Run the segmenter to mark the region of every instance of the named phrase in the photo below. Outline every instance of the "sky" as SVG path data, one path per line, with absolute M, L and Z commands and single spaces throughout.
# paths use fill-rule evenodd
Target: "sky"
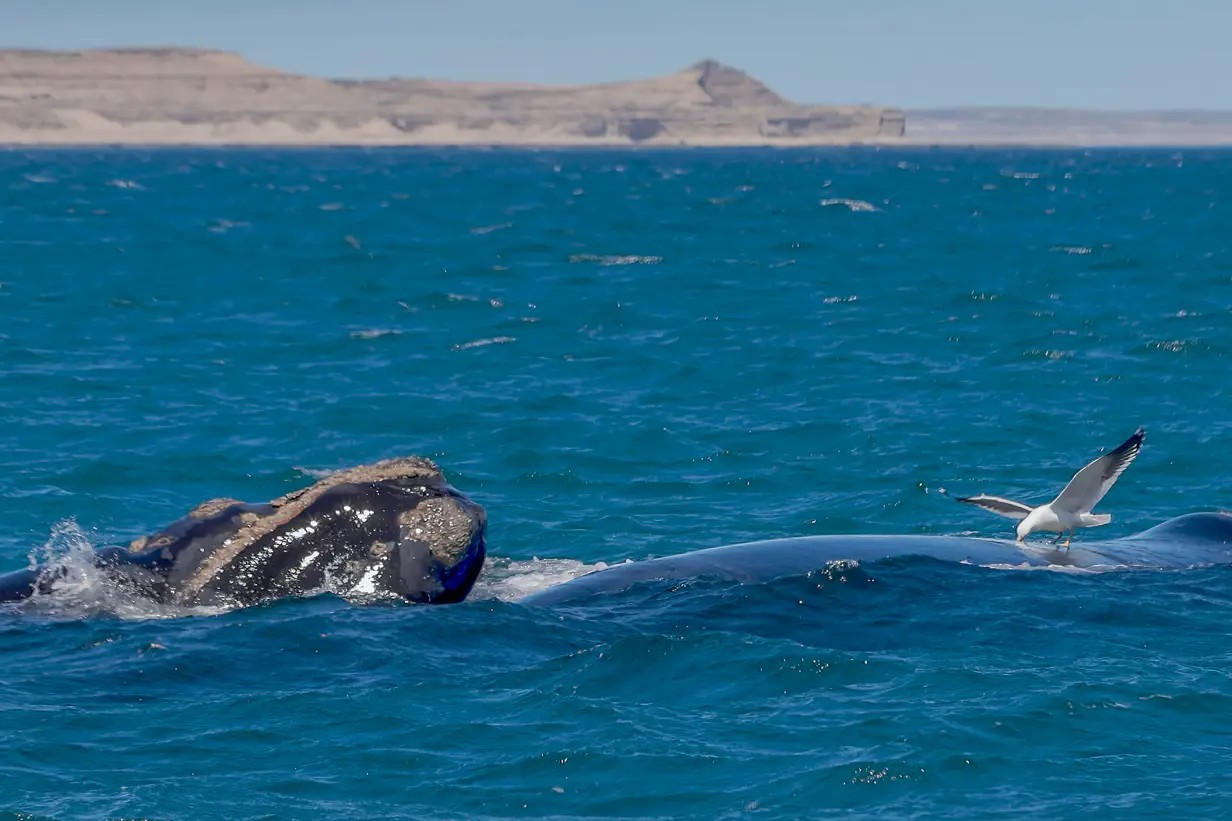
M 1029 105 L 1111 109 L 1178 108 L 1232 109 L 1232 0 L 710 0 L 0 0 L 0 48 L 74 48 L 181 44 L 237 51 L 257 64 L 336 79 L 405 76 L 554 83 L 586 83 L 647 77 L 676 71 L 710 57 L 749 72 L 786 98 L 809 103 L 869 103 L 915 108 L 961 105 Z

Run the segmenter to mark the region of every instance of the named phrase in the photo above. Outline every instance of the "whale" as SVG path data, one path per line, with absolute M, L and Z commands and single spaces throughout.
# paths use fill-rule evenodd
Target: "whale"
M 1178 569 L 1207 565 L 1232 564 L 1232 512 L 1201 512 L 1178 516 L 1134 535 L 1064 548 L 999 539 L 946 535 L 823 535 L 784 538 L 727 545 L 609 566 L 583 575 L 521 599 L 527 605 L 559 605 L 584 604 L 622 592 L 639 583 L 655 581 L 676 582 L 704 578 L 750 584 L 806 574 L 837 562 L 850 561 L 864 563 L 909 556 L 995 567 L 1064 567 L 1098 571 L 1130 568 Z
M 359 599 L 395 599 L 424 604 L 454 603 L 466 599 L 486 560 L 486 513 L 483 507 L 448 484 L 440 468 L 427 458 L 405 457 L 347 468 L 268 503 L 248 503 L 229 498 L 210 499 L 156 533 L 138 538 L 126 546 L 109 546 L 94 551 L 90 561 L 109 581 L 136 594 L 162 603 L 186 606 L 245 606 L 326 589 Z M 53 562 L 0 575 L 0 601 L 17 601 L 53 592 L 65 573 L 64 565 Z

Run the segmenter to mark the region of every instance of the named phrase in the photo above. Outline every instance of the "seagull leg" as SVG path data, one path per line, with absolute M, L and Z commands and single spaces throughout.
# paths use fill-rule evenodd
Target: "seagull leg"
M 1052 540 L 1051 544 L 1055 545 L 1059 544 L 1061 540 L 1065 533 L 1063 529 L 1062 531 L 1058 532 L 1058 536 L 1053 540 Z
M 1069 535 L 1064 544 L 1067 552 L 1069 551 L 1074 531 L 1072 527 L 1069 531 Z

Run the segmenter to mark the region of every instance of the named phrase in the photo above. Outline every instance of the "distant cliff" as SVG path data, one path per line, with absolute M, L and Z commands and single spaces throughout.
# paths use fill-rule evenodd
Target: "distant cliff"
M 259 67 L 230 52 L 185 48 L 76 51 L 0 50 L 0 144 L 165 144 L 548 145 L 635 145 L 668 146 L 817 145 L 893 141 L 904 133 L 904 114 L 901 110 L 868 106 L 815 106 L 790 103 L 745 72 L 707 60 L 678 73 L 650 79 L 594 85 L 558 86 L 506 83 L 471 83 L 418 79 L 362 81 L 328 80 Z

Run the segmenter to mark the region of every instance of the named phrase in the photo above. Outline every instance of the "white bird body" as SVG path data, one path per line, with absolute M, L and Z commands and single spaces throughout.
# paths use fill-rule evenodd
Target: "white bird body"
M 1145 429 L 1139 428 L 1132 436 L 1114 450 L 1094 460 L 1077 472 L 1064 489 L 1052 502 L 1034 507 L 1001 497 L 982 495 L 957 499 L 1007 517 L 1020 520 L 1016 530 L 1017 540 L 1022 543 L 1032 532 L 1047 531 L 1063 534 L 1069 532 L 1071 540 L 1074 529 L 1106 525 L 1113 519 L 1109 514 L 1095 514 L 1090 511 L 1103 497 L 1140 451 L 1145 437 Z
M 1093 527 L 1108 524 L 1112 518 L 1109 514 L 1074 513 L 1063 509 L 1057 512 L 1050 503 L 1035 507 L 1019 524 L 1016 530 L 1018 541 L 1024 541 L 1029 534 L 1042 531 L 1062 533 L 1078 528 Z

